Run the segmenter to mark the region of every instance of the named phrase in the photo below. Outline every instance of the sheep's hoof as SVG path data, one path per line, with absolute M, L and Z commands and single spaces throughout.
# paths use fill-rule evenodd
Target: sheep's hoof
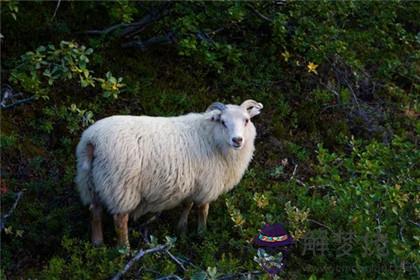
M 103 245 L 103 240 L 101 239 L 97 239 L 99 240 L 93 240 L 92 243 L 94 247 L 99 247 Z
M 183 223 L 184 224 L 178 224 L 177 229 L 178 234 L 181 236 L 186 236 L 187 232 L 187 224 Z

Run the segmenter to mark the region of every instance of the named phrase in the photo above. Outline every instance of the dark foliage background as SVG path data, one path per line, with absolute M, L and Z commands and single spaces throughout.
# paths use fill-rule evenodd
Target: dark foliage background
M 419 279 L 419 156 L 418 146 L 419 122 L 419 3 L 415 1 L 307 1 L 204 2 L 198 1 L 145 2 L 120 0 L 107 2 L 43 1 L 26 2 L 6 1 L 1 2 L 1 213 L 1 277 L 9 279 L 106 279 L 117 273 L 127 261 L 127 257 L 114 248 L 112 221 L 105 221 L 107 247 L 94 248 L 89 244 L 88 209 L 82 207 L 73 183 L 75 172 L 74 150 L 82 130 L 96 120 L 114 114 L 178 115 L 192 111 L 202 111 L 215 100 L 236 104 L 250 97 L 265 104 L 264 112 L 255 122 L 259 133 L 255 158 L 240 185 L 211 205 L 208 232 L 201 237 L 191 230 L 186 237 L 179 238 L 171 252 L 186 263 L 186 271 L 165 255 L 148 255 L 128 273 L 127 278 L 143 277 L 153 279 L 170 275 L 196 279 L 235 279 L 246 277 L 247 272 L 261 270 L 251 240 L 263 223 L 282 222 L 298 241 L 283 261 L 287 266 L 277 277 L 285 279 Z M 175 235 L 174 228 L 179 210 L 175 209 L 147 227 L 158 242 Z M 320 232 L 326 236 L 327 250 L 308 251 L 308 235 Z M 130 225 L 130 237 L 134 248 L 146 248 L 140 227 L 144 219 Z M 347 233 L 353 239 L 337 240 L 340 233 Z M 343 244 L 351 252 L 342 256 Z M 251 277 L 268 278 L 267 273 Z

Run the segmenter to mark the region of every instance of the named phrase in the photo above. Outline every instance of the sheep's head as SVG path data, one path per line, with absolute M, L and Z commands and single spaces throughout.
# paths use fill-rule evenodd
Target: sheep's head
M 251 118 L 259 114 L 264 105 L 253 100 L 246 100 L 240 105 L 225 105 L 219 102 L 214 103 L 208 107 L 206 112 L 210 112 L 209 117 L 210 120 L 217 123 L 220 127 L 222 132 L 221 134 L 225 141 L 233 148 L 238 150 L 244 147 L 245 143 L 249 140 L 248 137 L 250 129 L 255 129 L 251 121 Z

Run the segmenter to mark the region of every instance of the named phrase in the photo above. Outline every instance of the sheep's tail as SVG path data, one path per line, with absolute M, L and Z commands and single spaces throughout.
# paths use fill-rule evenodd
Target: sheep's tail
M 83 138 L 77 147 L 76 153 L 77 161 L 77 176 L 76 174 L 75 182 L 79 191 L 81 200 L 83 204 L 88 205 L 92 203 L 93 195 L 93 188 L 94 188 L 92 180 L 92 163 L 93 159 L 94 147 L 91 143 L 83 141 Z

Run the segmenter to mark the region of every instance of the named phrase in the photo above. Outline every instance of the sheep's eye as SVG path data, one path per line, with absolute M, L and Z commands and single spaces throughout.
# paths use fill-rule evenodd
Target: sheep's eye
M 225 121 L 222 120 L 221 122 L 224 127 L 226 127 Z
M 249 119 L 246 119 L 245 122 L 245 126 L 249 123 Z

